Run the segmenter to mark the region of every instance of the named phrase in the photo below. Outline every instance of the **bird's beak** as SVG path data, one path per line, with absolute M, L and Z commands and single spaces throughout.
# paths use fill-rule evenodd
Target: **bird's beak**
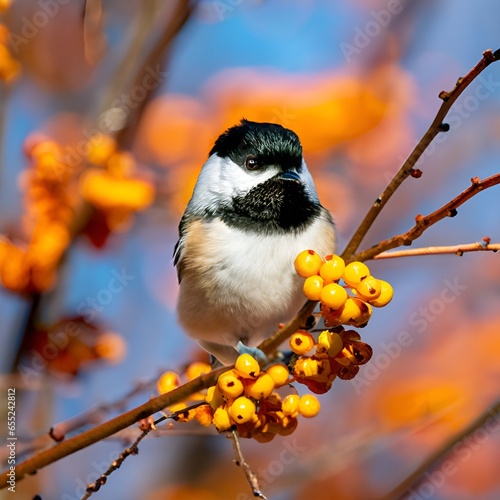
M 302 182 L 301 181 L 299 174 L 296 171 L 292 170 L 287 170 L 285 171 L 278 176 L 283 179 L 288 179 L 293 180 L 298 182 Z

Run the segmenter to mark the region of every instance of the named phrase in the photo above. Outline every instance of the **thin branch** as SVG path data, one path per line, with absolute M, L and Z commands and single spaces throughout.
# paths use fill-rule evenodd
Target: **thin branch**
M 86 493 L 80 500 L 86 500 L 94 493 L 98 491 L 107 482 L 107 478 L 115 471 L 120 468 L 126 458 L 132 455 L 137 455 L 139 451 L 138 446 L 139 444 L 152 430 L 157 431 L 156 426 L 160 423 L 167 419 L 175 419 L 180 415 L 207 403 L 203 402 L 200 402 L 172 413 L 168 415 L 164 415 L 153 421 L 153 420 L 146 419 L 146 423 L 144 426 L 140 426 L 143 430 L 133 443 L 122 452 L 117 459 L 112 462 L 108 468 L 94 483 L 87 485 Z
M 248 482 L 252 490 L 253 496 L 260 498 L 264 500 L 268 500 L 267 499 L 262 492 L 261 492 L 256 474 L 252 471 L 249 465 L 246 461 L 243 455 L 238 435 L 236 429 L 231 429 L 227 434 L 228 438 L 232 439 L 233 447 L 235 453 L 236 459 L 235 461 L 236 465 L 242 467 Z
M 488 251 L 497 252 L 500 248 L 500 243 L 486 244 L 479 242 L 475 243 L 446 246 L 434 246 L 428 247 L 394 251 L 384 252 L 373 257 L 375 260 L 382 259 L 430 255 L 454 254 L 461 257 L 465 252 Z
M 174 12 L 169 17 L 167 25 L 162 29 L 160 37 L 146 56 L 141 70 L 136 74 L 131 88 L 139 86 L 144 87 L 143 82 L 150 69 L 154 68 L 158 65 L 164 68 L 171 52 L 173 42 L 178 34 L 190 17 L 193 10 L 193 3 L 189 0 L 179 0 L 174 8 Z M 136 132 L 140 117 L 143 113 L 153 94 L 158 89 L 155 87 L 151 89 L 146 89 L 146 97 L 140 101 L 133 111 L 135 115 L 132 119 L 129 113 L 127 125 L 118 131 L 116 137 L 118 143 L 122 145 L 131 143 Z M 149 25 L 145 27 L 149 30 Z
M 171 405 L 183 401 L 193 394 L 214 385 L 220 374 L 234 367 L 233 365 L 223 367 L 201 376 L 183 385 L 172 391 L 150 399 L 141 405 L 126 412 L 104 423 L 66 440 L 16 465 L 16 481 L 28 475 L 75 452 L 106 438 Z M 6 488 L 8 479 L 7 470 L 0 475 L 0 489 Z
M 287 339 L 300 328 L 305 326 L 308 319 L 312 314 L 317 304 L 315 301 L 307 301 L 295 317 L 281 329 L 279 330 L 271 337 L 262 342 L 259 347 L 266 355 L 271 356 L 279 347 Z
M 85 493 L 81 498 L 81 500 L 86 500 L 94 493 L 98 491 L 107 482 L 107 478 L 115 471 L 121 467 L 126 458 L 132 455 L 137 455 L 139 451 L 138 448 L 139 443 L 148 435 L 150 431 L 154 429 L 156 425 L 166 419 L 166 416 L 162 416 L 155 421 L 152 425 L 143 430 L 133 443 L 122 452 L 117 459 L 112 462 L 108 468 L 94 483 L 87 485 Z
M 67 434 L 74 432 L 83 427 L 90 424 L 96 424 L 101 423 L 105 415 L 114 411 L 124 411 L 129 400 L 148 389 L 154 387 L 156 379 L 136 383 L 134 387 L 123 397 L 118 400 L 108 403 L 104 403 L 95 406 L 87 410 L 76 416 L 56 424 L 50 429 L 49 434 L 52 440 L 59 442 L 66 438 Z
M 368 212 L 343 252 L 342 257 L 347 261 L 353 260 L 353 256 L 363 239 L 375 220 L 390 198 L 402 183 L 406 179 L 412 174 L 413 168 L 433 139 L 441 132 L 445 132 L 449 129 L 448 125 L 443 123 L 446 116 L 455 101 L 476 77 L 488 66 L 500 58 L 500 49 L 494 52 L 490 50 L 485 51 L 481 60 L 468 72 L 466 76 L 459 78 L 454 88 L 450 91 L 442 91 L 439 95 L 443 102 L 430 126 L 395 176 L 370 208 Z
M 404 233 L 382 241 L 372 247 L 353 256 L 353 260 L 365 261 L 373 258 L 377 255 L 383 252 L 403 245 L 408 246 L 416 239 L 421 236 L 424 231 L 437 222 L 447 217 L 453 217 L 457 215 L 457 208 L 480 192 L 496 185 L 500 184 L 500 173 L 487 178 L 482 181 L 476 177 L 471 179 L 472 185 L 461 193 L 455 198 L 432 213 L 425 216 L 418 215 L 416 218 L 416 223 L 411 229 Z
M 410 488 L 411 488 L 420 481 L 428 470 L 437 465 L 453 450 L 455 446 L 478 429 L 482 427 L 491 420 L 498 420 L 500 413 L 500 399 L 493 406 L 489 408 L 474 421 L 459 433 L 447 441 L 440 449 L 436 450 L 414 471 L 390 492 L 383 496 L 380 500 L 392 500 L 396 498 L 403 498 Z

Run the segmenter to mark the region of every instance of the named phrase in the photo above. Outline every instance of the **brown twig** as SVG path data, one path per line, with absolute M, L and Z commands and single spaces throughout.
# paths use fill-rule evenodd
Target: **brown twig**
M 261 492 L 256 474 L 252 471 L 249 465 L 246 461 L 243 455 L 238 435 L 236 429 L 231 429 L 227 434 L 228 439 L 232 439 L 233 447 L 236 459 L 235 461 L 236 465 L 242 467 L 248 482 L 252 490 L 253 496 L 260 498 L 264 500 L 267 500 L 263 493 Z
M 107 482 L 107 478 L 115 471 L 120 468 L 126 458 L 132 455 L 137 455 L 139 451 L 138 448 L 139 443 L 153 430 L 156 431 L 156 426 L 160 423 L 167 419 L 175 419 L 180 415 L 207 403 L 203 402 L 200 402 L 172 413 L 168 415 L 164 415 L 153 421 L 149 422 L 132 444 L 123 451 L 116 460 L 113 461 L 108 468 L 94 483 L 87 485 L 85 494 L 80 500 L 87 500 L 91 495 L 99 490 Z
M 372 247 L 353 256 L 353 260 L 365 261 L 373 258 L 377 255 L 383 252 L 403 245 L 408 246 L 416 239 L 421 236 L 424 231 L 437 222 L 447 217 L 454 217 L 457 213 L 457 208 L 481 191 L 500 184 L 500 173 L 487 178 L 482 181 L 476 177 L 471 179 L 472 185 L 452 200 L 441 207 L 432 213 L 425 216 L 418 215 L 416 218 L 416 223 L 411 229 L 404 233 L 382 241 Z
M 500 49 L 494 52 L 491 50 L 486 50 L 481 59 L 464 77 L 459 78 L 454 88 L 450 91 L 442 91 L 439 95 L 443 102 L 430 126 L 397 173 L 371 207 L 363 220 L 346 247 L 342 255 L 345 261 L 349 261 L 353 260 L 353 256 L 368 231 L 377 217 L 388 201 L 405 179 L 406 179 L 413 173 L 413 168 L 431 142 L 441 132 L 446 132 L 450 127 L 443 123 L 446 116 L 455 101 L 476 77 L 488 66 L 500 58 Z
M 498 421 L 500 414 L 500 399 L 493 406 L 489 408 L 468 426 L 455 436 L 454 436 L 442 445 L 439 449 L 434 451 L 419 467 L 408 476 L 390 492 L 383 496 L 380 500 L 392 500 L 405 497 L 409 489 L 419 482 L 427 471 L 440 463 L 449 453 L 453 451 L 454 447 L 468 436 L 491 420 Z
M 433 255 L 454 254 L 460 256 L 467 252 L 488 251 L 497 252 L 500 248 L 500 243 L 486 244 L 479 242 L 474 243 L 445 246 L 434 246 L 428 247 L 394 251 L 383 252 L 373 257 L 374 260 L 382 259 L 406 257 L 429 255 Z
M 295 317 L 281 329 L 279 330 L 271 337 L 262 342 L 259 347 L 268 357 L 272 357 L 272 354 L 278 349 L 281 344 L 300 328 L 304 327 L 308 318 L 311 316 L 317 304 L 315 301 L 307 301 Z
M 156 379 L 136 383 L 134 387 L 123 397 L 116 401 L 97 405 L 78 415 L 58 423 L 51 427 L 49 434 L 52 440 L 59 442 L 65 439 L 66 435 L 76 431 L 84 426 L 91 424 L 96 424 L 101 423 L 105 415 L 114 411 L 124 411 L 129 400 L 139 394 L 143 392 L 149 388 L 153 389 Z
M 16 481 L 28 475 L 75 452 L 110 436 L 121 430 L 126 428 L 143 419 L 148 417 L 170 405 L 183 401 L 196 392 L 214 385 L 219 375 L 235 366 L 233 365 L 223 367 L 201 376 L 187 383 L 168 393 L 152 398 L 143 404 L 124 413 L 104 423 L 66 440 L 16 465 Z M 0 489 L 7 487 L 7 470 L 0 475 Z
M 150 68 L 158 65 L 164 68 L 172 46 L 172 42 L 190 17 L 193 9 L 193 3 L 189 0 L 178 0 L 173 12 L 169 19 L 167 24 L 162 30 L 162 35 L 146 56 L 141 71 L 137 73 L 132 83 L 132 87 L 141 86 L 145 76 Z M 139 119 L 150 100 L 156 88 L 147 91 L 146 97 L 139 102 L 135 109 L 135 119 L 131 119 L 130 114 L 127 125 L 118 131 L 116 137 L 119 144 L 129 144 L 135 135 Z

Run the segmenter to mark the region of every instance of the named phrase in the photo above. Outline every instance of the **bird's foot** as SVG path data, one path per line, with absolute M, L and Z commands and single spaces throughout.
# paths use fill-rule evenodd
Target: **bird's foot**
M 239 355 L 244 354 L 248 354 L 255 358 L 258 362 L 261 367 L 265 366 L 269 361 L 267 357 L 263 351 L 257 347 L 249 347 L 245 345 L 242 341 L 239 341 L 236 347 L 236 349 Z

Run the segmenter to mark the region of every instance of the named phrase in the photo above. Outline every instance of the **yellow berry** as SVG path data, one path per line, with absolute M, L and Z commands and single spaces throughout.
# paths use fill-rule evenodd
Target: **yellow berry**
M 316 416 L 320 410 L 320 402 L 315 396 L 311 394 L 307 394 L 300 398 L 299 406 L 298 410 L 301 415 L 307 418 L 311 418 Z
M 89 140 L 88 144 L 89 148 L 87 154 L 89 161 L 97 165 L 104 166 L 113 153 L 116 151 L 117 145 L 115 140 L 111 136 L 107 135 L 100 135 L 98 136 L 92 136 Z
M 251 400 L 243 396 L 236 399 L 232 404 L 229 409 L 229 414 L 234 421 L 239 424 L 247 422 L 251 420 L 255 414 L 256 410 L 256 406 Z
M 356 288 L 357 293 L 364 299 L 369 301 L 376 300 L 380 296 L 381 292 L 381 282 L 377 279 L 372 276 L 368 276 L 362 280 Z
M 342 276 L 345 269 L 345 265 L 344 261 L 341 257 L 336 255 L 332 255 L 331 258 L 327 258 L 326 262 L 322 264 L 319 272 L 320 276 L 324 279 L 324 284 L 328 284 L 339 281 Z
M 171 391 L 179 386 L 180 382 L 178 374 L 174 372 L 170 371 L 165 371 L 160 377 L 157 382 L 157 390 L 159 394 L 163 394 Z
M 327 330 L 325 330 L 319 335 L 318 340 L 318 345 L 326 351 L 329 357 L 335 357 L 343 348 L 343 342 L 341 338 L 337 333 L 333 333 Z
M 357 287 L 362 280 L 370 275 L 369 269 L 364 263 L 355 261 L 348 264 L 345 268 L 342 278 L 346 284 L 353 287 Z
M 315 359 L 307 357 L 303 357 L 298 359 L 294 366 L 294 372 L 295 376 L 302 378 L 313 377 L 318 375 L 319 371 L 319 363 L 318 359 Z
M 206 427 L 207 427 L 212 423 L 213 417 L 213 412 L 212 408 L 208 405 L 204 405 L 197 407 L 194 411 L 196 420 L 202 425 Z
M 211 406 L 211 408 L 215 410 L 215 409 L 225 403 L 221 392 L 218 386 L 212 386 L 207 389 L 207 393 L 205 397 L 206 402 Z
M 291 348 L 294 353 L 299 355 L 303 355 L 312 350 L 315 344 L 314 337 L 310 334 L 304 331 L 298 331 L 291 336 L 289 342 Z
M 188 380 L 192 380 L 198 377 L 211 371 L 211 367 L 209 364 L 202 362 L 194 362 L 189 365 L 186 370 L 186 376 Z
M 224 408 L 218 407 L 215 411 L 212 422 L 218 431 L 222 432 L 230 428 L 232 424 L 229 415 L 228 411 Z
M 253 378 L 257 376 L 260 372 L 260 367 L 256 359 L 249 354 L 246 353 L 239 355 L 235 363 L 235 368 L 242 377 L 247 378 Z
M 319 301 L 321 297 L 321 292 L 323 288 L 324 283 L 324 279 L 320 276 L 314 275 L 307 278 L 304 283 L 303 288 L 304 295 L 310 300 Z
M 291 416 L 297 416 L 299 410 L 300 396 L 296 394 L 290 394 L 285 397 L 282 404 L 282 410 L 284 415 Z
M 263 373 L 256 379 L 258 380 L 253 381 L 245 387 L 245 394 L 249 397 L 251 397 L 257 400 L 268 397 L 273 391 L 275 387 L 274 381 L 272 377 L 267 373 Z
M 298 275 L 304 278 L 307 278 L 314 275 L 317 275 L 319 271 L 322 264 L 322 260 L 320 256 L 315 251 L 311 250 L 305 250 L 299 253 L 294 262 L 295 268 Z
M 391 285 L 387 282 L 382 280 L 378 280 L 381 288 L 381 292 L 378 298 L 374 300 L 370 300 L 370 304 L 376 307 L 382 307 L 388 304 L 392 300 L 393 296 L 393 289 Z
M 321 293 L 321 303 L 328 307 L 334 309 L 338 309 L 342 307 L 346 301 L 348 297 L 346 290 L 341 286 L 335 283 L 331 283 L 324 287 Z
M 217 382 L 217 386 L 220 390 L 223 395 L 228 398 L 234 399 L 241 395 L 244 389 L 243 384 L 236 374 L 232 369 L 220 375 Z
M 371 317 L 372 309 L 370 305 L 361 299 L 355 297 L 353 298 L 348 298 L 337 319 L 338 324 L 345 324 L 355 326 L 365 325 Z
M 266 372 L 272 377 L 276 388 L 281 387 L 287 384 L 290 375 L 289 371 L 285 365 L 279 364 L 274 364 L 267 368 Z

